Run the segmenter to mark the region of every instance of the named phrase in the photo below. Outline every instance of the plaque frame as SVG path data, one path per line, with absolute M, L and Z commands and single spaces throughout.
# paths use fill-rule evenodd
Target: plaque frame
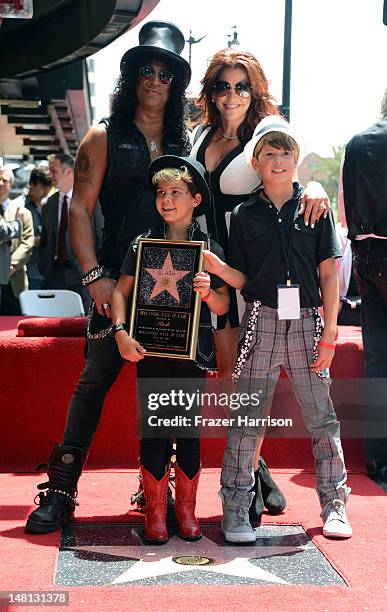
M 185 360 L 196 360 L 196 355 L 201 305 L 201 298 L 199 292 L 193 291 L 192 280 L 195 274 L 203 269 L 203 251 L 207 243 L 203 241 L 177 240 L 170 240 L 150 238 L 140 238 L 138 241 L 136 267 L 129 326 L 129 335 L 140 343 L 146 350 L 145 356 L 180 359 Z M 164 265 L 166 257 L 170 255 L 172 261 L 174 250 L 187 250 L 187 258 L 191 260 L 192 266 L 187 275 L 193 276 L 190 281 L 191 287 L 190 294 L 187 283 L 185 292 L 190 305 L 163 305 L 144 302 L 144 279 L 149 278 L 147 259 L 153 250 L 156 256 L 162 257 L 161 251 L 168 251 L 164 259 Z M 162 323 L 170 325 L 175 321 L 176 329 L 170 328 L 169 337 L 166 328 L 161 330 Z M 147 317 L 153 322 L 153 327 L 141 326 Z M 170 293 L 167 289 L 156 294 L 153 299 L 164 293 Z M 148 340 L 144 342 L 144 332 L 145 328 Z M 175 283 L 178 291 L 179 280 Z M 186 331 L 183 339 L 182 331 Z M 150 333 L 153 328 L 154 334 Z M 172 268 L 178 270 L 183 270 L 178 268 Z M 181 345 L 177 346 L 180 340 Z M 179 324 L 184 326 L 179 328 Z M 153 288 L 156 284 L 156 279 Z

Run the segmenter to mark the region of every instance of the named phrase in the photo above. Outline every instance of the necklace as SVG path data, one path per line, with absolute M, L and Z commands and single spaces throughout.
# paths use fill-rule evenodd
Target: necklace
M 147 143 L 149 150 L 151 154 L 153 153 L 157 154 L 159 153 L 159 149 L 156 140 L 160 141 L 160 136 L 153 138 L 146 132 L 142 126 L 140 130 L 143 134 Z
M 153 152 L 158 153 L 158 149 L 156 141 L 154 139 L 150 139 L 149 135 L 147 134 L 146 135 L 148 140 L 149 138 L 148 145 L 150 152 Z
M 227 140 L 236 140 L 240 138 L 237 136 L 228 136 L 224 134 L 220 126 L 219 125 L 219 130 L 223 138 Z
M 143 131 L 146 138 L 149 149 L 151 153 L 159 153 L 159 151 L 156 140 L 152 138 L 146 133 Z

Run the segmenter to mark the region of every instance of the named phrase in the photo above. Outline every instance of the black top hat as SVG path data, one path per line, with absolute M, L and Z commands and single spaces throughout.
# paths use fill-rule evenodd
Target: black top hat
M 151 183 L 154 175 L 159 171 L 165 168 L 180 168 L 185 167 L 191 176 L 198 190 L 202 197 L 202 201 L 194 210 L 194 216 L 198 216 L 208 212 L 212 204 L 212 199 L 210 190 L 205 178 L 205 170 L 201 163 L 196 160 L 186 157 L 180 157 L 172 155 L 165 155 L 157 158 L 151 163 L 148 169 L 148 178 Z
M 191 69 L 189 64 L 185 59 L 180 56 L 185 44 L 184 36 L 178 27 L 171 23 L 163 21 L 148 21 L 141 29 L 139 33 L 139 46 L 129 49 L 123 56 L 120 63 L 121 71 L 129 63 L 138 63 L 142 56 L 152 54 L 165 60 L 171 67 L 171 69 L 183 77 L 187 87 L 191 77 Z

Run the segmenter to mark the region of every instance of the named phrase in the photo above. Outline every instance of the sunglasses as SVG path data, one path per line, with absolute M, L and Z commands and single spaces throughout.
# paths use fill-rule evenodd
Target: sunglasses
M 153 80 L 157 73 L 159 79 L 162 84 L 170 84 L 174 76 L 168 71 L 164 69 L 157 71 L 156 72 L 152 66 L 146 65 L 148 66 L 143 66 L 139 68 L 140 77 L 145 80 L 149 81 Z
M 213 88 L 214 94 L 219 97 L 224 97 L 230 94 L 234 90 L 236 94 L 243 98 L 249 97 L 251 92 L 251 86 L 249 82 L 245 81 L 238 82 L 234 87 L 229 82 L 221 80 L 216 82 Z

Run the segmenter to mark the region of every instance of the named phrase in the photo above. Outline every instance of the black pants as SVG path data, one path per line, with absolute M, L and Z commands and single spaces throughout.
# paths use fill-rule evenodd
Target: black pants
M 2 315 L 8 315 L 17 316 L 22 314 L 20 306 L 19 299 L 15 297 L 11 286 L 10 282 L 6 285 L 1 285 L 0 300 L 1 298 L 0 313 Z
M 120 356 L 114 337 L 88 341 L 86 362 L 78 384 L 70 401 L 64 435 L 64 445 L 73 446 L 87 450 L 89 447 L 100 420 L 104 401 L 106 395 L 118 376 L 125 361 Z
M 365 446 L 366 458 L 387 462 L 387 411 L 385 398 L 387 394 L 387 240 L 369 238 L 364 240 L 352 242 L 354 257 L 354 268 L 361 298 L 361 318 L 365 363 L 365 397 L 364 402 L 366 413 Z M 375 428 L 378 432 L 378 437 L 374 437 Z
M 117 378 L 124 363 L 113 338 L 105 338 L 98 340 L 89 340 L 86 361 L 78 384 L 70 401 L 68 412 L 63 444 L 87 450 L 90 446 L 101 417 L 104 401 L 107 393 Z M 164 380 L 174 372 L 175 378 L 197 378 L 198 388 L 204 388 L 206 373 L 191 362 L 181 362 L 173 361 L 174 366 L 161 359 L 153 358 L 146 358 L 137 365 L 140 379 L 153 379 L 156 375 L 164 375 Z M 173 436 L 166 437 L 147 438 L 141 441 L 141 458 L 145 468 L 149 470 L 159 480 L 165 472 L 165 467 L 169 460 Z M 183 471 L 191 478 L 196 472 L 200 464 L 200 440 L 196 437 L 177 438 L 177 460 Z M 148 388 L 145 384 L 145 391 L 148 392 Z
M 200 407 L 196 404 L 187 410 L 187 405 L 181 399 L 179 392 L 192 394 L 201 393 L 205 388 L 206 372 L 198 368 L 196 364 L 190 361 L 156 358 L 148 357 L 138 363 L 137 369 L 139 393 L 141 412 L 139 416 L 142 427 L 142 435 L 140 445 L 140 456 L 142 465 L 159 480 L 164 476 L 173 438 L 176 442 L 176 460 L 179 466 L 188 477 L 192 478 L 198 471 L 200 464 L 200 449 L 199 430 L 194 423 L 195 415 L 200 412 Z M 164 419 L 171 419 L 181 417 L 186 419 L 185 424 L 173 426 L 164 426 Z M 149 426 L 148 421 L 149 417 L 154 420 L 161 419 L 161 425 Z M 155 406 L 161 394 L 165 395 L 165 400 L 156 410 Z M 153 400 L 153 407 L 149 410 L 149 397 Z M 171 397 L 171 390 L 175 390 L 175 397 Z M 165 401 L 169 395 L 171 402 Z

